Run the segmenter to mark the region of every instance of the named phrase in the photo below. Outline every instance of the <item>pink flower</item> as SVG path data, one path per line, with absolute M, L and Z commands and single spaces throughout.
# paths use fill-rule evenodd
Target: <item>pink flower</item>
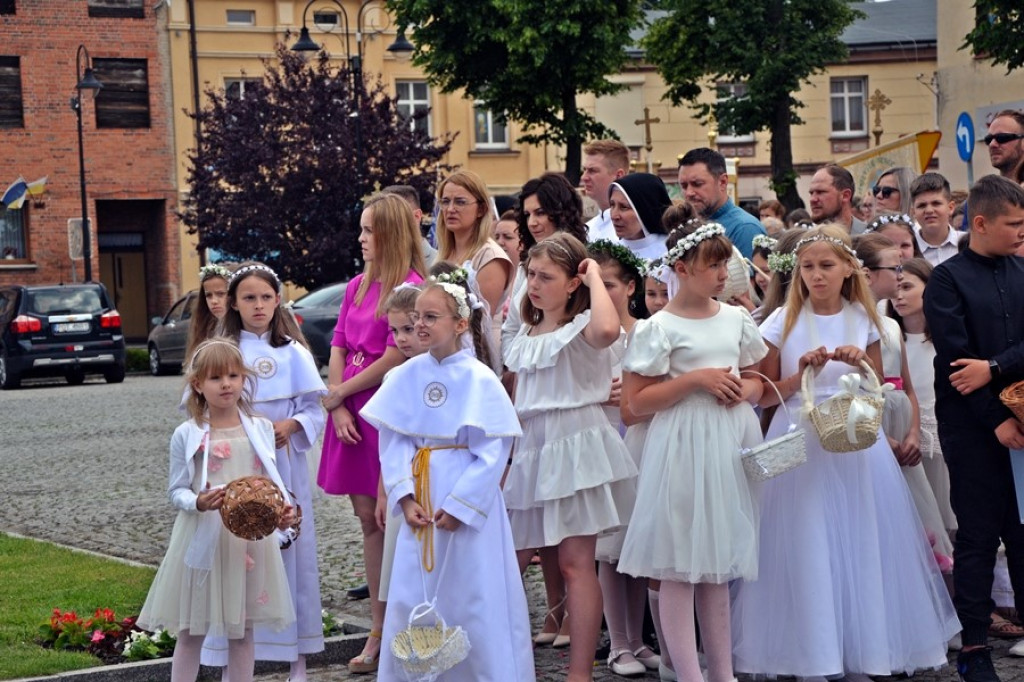
M 255 562 L 253 557 L 247 553 L 245 559 L 245 569 L 247 572 L 253 570 L 255 566 Z
M 221 441 L 214 445 L 211 451 L 213 456 L 222 459 L 229 459 L 231 456 L 231 450 L 230 443 L 226 441 Z
M 100 630 L 95 630 L 92 635 L 91 640 L 92 643 L 97 643 L 103 641 L 105 637 L 104 633 Z
M 269 595 L 267 591 L 263 591 L 256 599 L 256 603 L 260 605 L 265 605 L 269 603 Z
M 209 459 L 208 462 L 208 472 L 213 473 L 220 471 L 223 465 L 218 459 Z

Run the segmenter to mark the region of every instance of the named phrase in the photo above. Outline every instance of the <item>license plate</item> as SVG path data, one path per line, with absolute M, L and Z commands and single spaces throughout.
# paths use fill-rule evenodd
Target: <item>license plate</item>
M 73 322 L 71 323 L 57 323 L 53 325 L 55 333 L 79 333 L 88 332 L 90 329 L 90 322 Z

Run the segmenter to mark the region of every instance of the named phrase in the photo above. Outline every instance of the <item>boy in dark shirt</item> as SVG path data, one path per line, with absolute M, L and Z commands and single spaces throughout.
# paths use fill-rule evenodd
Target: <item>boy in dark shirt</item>
M 954 545 L 954 602 L 963 627 L 963 648 L 957 659 L 958 671 L 965 682 L 998 682 L 986 643 L 994 604 L 991 595 L 996 554 L 1002 539 L 1019 612 L 1024 614 L 1024 526 L 1020 522 L 1008 449 L 1024 449 L 1024 427 L 999 400 L 998 394 L 1005 386 L 1024 378 L 1024 260 L 1012 254 L 1024 241 L 1024 188 L 1004 178 L 992 174 L 979 180 L 969 193 L 970 242 L 967 249 L 936 267 L 924 293 L 924 310 L 936 348 L 935 369 L 936 414 L 942 450 L 949 468 L 951 503 L 959 525 Z

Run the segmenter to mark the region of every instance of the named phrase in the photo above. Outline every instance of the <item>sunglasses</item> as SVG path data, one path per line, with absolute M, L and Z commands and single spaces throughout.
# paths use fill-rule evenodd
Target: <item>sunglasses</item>
M 990 145 L 994 141 L 1001 145 L 1005 144 L 1014 140 L 1024 139 L 1024 134 L 1004 133 L 997 133 L 995 134 L 989 134 L 984 137 L 983 140 L 986 145 Z
M 881 187 L 877 186 L 872 187 L 872 194 L 876 197 L 880 195 L 883 199 L 887 199 L 893 194 L 899 192 L 899 189 L 894 187 Z

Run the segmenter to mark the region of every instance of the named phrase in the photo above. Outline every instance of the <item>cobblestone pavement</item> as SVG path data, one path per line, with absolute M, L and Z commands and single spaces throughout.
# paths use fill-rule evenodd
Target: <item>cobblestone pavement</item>
M 184 418 L 175 408 L 181 395 L 181 377 L 129 376 L 122 385 L 109 385 L 93 379 L 74 387 L 58 382 L 27 383 L 23 390 L 0 392 L 0 453 L 6 472 L 0 479 L 0 531 L 11 532 L 156 566 L 162 557 L 175 514 L 166 499 L 168 444 L 173 430 Z M 319 494 L 313 504 L 318 531 L 324 607 L 343 619 L 365 626 L 369 618 L 368 603 L 347 601 L 344 590 L 363 581 L 360 532 L 347 500 Z M 567 651 L 544 648 L 536 653 L 538 680 L 564 680 Z M 1004 682 L 1024 682 L 1024 660 L 1005 655 L 1009 644 L 996 642 L 996 664 Z M 543 590 L 534 568 L 526 579 L 535 629 L 543 616 Z M 311 670 L 313 681 L 372 680 L 373 676 L 350 676 L 342 665 Z M 949 682 L 958 679 L 952 667 L 919 675 L 914 678 L 926 682 Z M 596 680 L 619 680 L 602 663 L 595 668 Z M 260 682 L 286 679 L 281 675 L 260 675 Z

